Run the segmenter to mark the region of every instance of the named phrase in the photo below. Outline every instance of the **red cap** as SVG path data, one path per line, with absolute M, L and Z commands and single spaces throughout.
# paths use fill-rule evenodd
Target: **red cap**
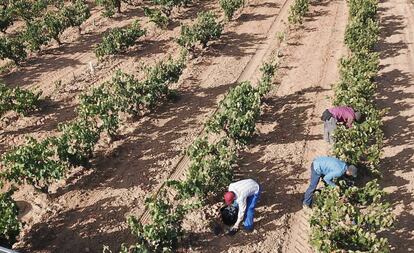
M 226 192 L 224 195 L 224 198 L 225 202 L 227 205 L 231 205 L 233 201 L 235 198 L 235 194 L 233 192 L 229 191 L 230 192 Z

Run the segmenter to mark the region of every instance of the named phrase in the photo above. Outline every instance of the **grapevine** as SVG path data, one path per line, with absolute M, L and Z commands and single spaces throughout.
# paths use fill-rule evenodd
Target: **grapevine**
M 10 247 L 16 240 L 16 238 L 19 233 L 21 228 L 21 224 L 18 220 L 18 209 L 16 204 L 13 200 L 11 196 L 13 194 L 13 190 L 1 193 L 0 194 L 0 245 Z
M 334 131 L 335 141 L 333 152 L 335 156 L 351 164 L 357 164 L 364 171 L 358 174 L 380 174 L 379 166 L 383 141 L 382 123 L 381 118 L 383 112 L 375 108 L 374 98 L 377 85 L 372 81 L 379 69 L 379 59 L 378 54 L 371 51 L 377 41 L 379 28 L 375 18 L 378 2 L 374 0 L 367 0 L 359 1 L 349 0 L 351 18 L 345 33 L 345 41 L 352 53 L 346 58 L 341 59 L 340 66 L 341 79 L 335 88 L 334 105 L 349 105 L 364 114 L 364 121 L 348 129 L 341 125 Z M 315 198 L 313 212 L 310 222 L 312 230 L 311 235 L 311 243 L 319 252 L 361 251 L 366 252 L 390 252 L 389 244 L 386 238 L 382 238 L 379 233 L 391 227 L 395 219 L 389 204 L 383 200 L 385 194 L 380 188 L 376 180 L 372 180 L 360 187 L 347 187 L 342 180 L 340 184 L 340 189 L 326 188 Z
M 244 0 L 220 0 L 219 3 L 225 14 L 225 16 L 227 20 L 231 20 L 232 19 L 235 12 L 239 9 L 244 6 Z
M 142 29 L 138 21 L 136 19 L 130 27 L 126 28 L 114 28 L 104 36 L 101 43 L 99 43 L 95 49 L 95 53 L 98 58 L 102 58 L 103 56 L 116 54 L 135 44 L 135 41 L 140 37 L 146 34 L 146 30 Z
M 187 26 L 185 25 L 181 26 L 181 33 L 178 39 L 178 44 L 187 49 L 193 50 L 197 43 L 201 44 L 203 48 L 206 47 L 208 42 L 215 39 L 219 38 L 221 36 L 223 29 L 223 24 L 217 21 L 215 15 L 211 12 L 200 12 L 197 17 L 195 23 L 191 26 Z

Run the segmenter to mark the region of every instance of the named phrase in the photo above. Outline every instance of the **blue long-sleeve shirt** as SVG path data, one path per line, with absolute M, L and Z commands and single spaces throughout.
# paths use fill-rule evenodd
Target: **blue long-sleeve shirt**
M 347 167 L 348 167 L 346 163 L 336 158 L 332 157 L 321 156 L 314 159 L 313 164 L 314 171 L 321 175 L 323 175 L 323 179 L 328 185 L 335 186 L 335 183 L 331 181 L 335 178 L 338 178 L 345 174 Z

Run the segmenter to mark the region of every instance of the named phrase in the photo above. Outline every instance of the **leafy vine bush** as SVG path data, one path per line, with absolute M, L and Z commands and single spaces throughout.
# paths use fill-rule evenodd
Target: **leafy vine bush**
M 71 5 L 66 6 L 62 9 L 61 14 L 63 17 L 65 25 L 65 27 L 80 27 L 80 25 L 88 19 L 91 15 L 90 10 L 88 6 L 84 0 L 77 0 Z
M 73 165 L 85 165 L 92 156 L 94 148 L 99 139 L 100 135 L 100 130 L 95 126 L 94 122 L 88 121 L 81 118 L 69 123 L 59 125 L 58 129 L 62 132 L 62 135 L 55 139 L 55 144 L 57 147 L 57 153 L 61 161 L 67 162 Z
M 245 144 L 253 135 L 255 131 L 255 123 L 260 113 L 260 104 L 261 102 L 260 95 L 257 89 L 252 86 L 247 80 L 229 91 L 225 99 L 220 102 L 218 111 L 207 123 L 207 130 L 217 133 L 222 130 L 226 133 L 226 135 L 233 139 L 238 143 Z
M 16 65 L 18 65 L 27 58 L 27 54 L 25 50 L 25 48 L 22 41 L 19 37 L 11 37 L 1 36 L 0 39 L 0 59 L 4 60 L 5 59 L 9 59 L 13 61 Z
M 362 20 L 359 18 L 353 18 L 347 26 L 345 37 L 345 42 L 350 49 L 354 52 L 361 50 L 372 50 L 374 46 L 378 41 L 379 27 L 379 23 L 372 19 Z
M 152 252 L 173 252 L 176 248 L 179 240 L 183 233 L 182 226 L 182 220 L 189 207 L 180 205 L 175 206 L 169 202 L 164 191 L 156 198 L 146 198 L 146 205 L 149 210 L 152 219 L 152 223 L 143 225 L 137 218 L 132 216 L 128 218 L 128 223 L 132 232 L 132 234 L 136 236 L 141 249 L 147 248 Z
M 225 16 L 227 20 L 231 20 L 232 19 L 234 14 L 236 11 L 244 6 L 244 0 L 220 0 L 219 2 L 222 9 L 223 9 Z
M 104 7 L 104 9 L 103 16 L 110 17 L 112 17 L 115 13 L 121 13 L 121 5 L 122 1 L 120 0 L 96 0 L 96 4 Z
M 203 198 L 210 194 L 218 191 L 218 189 L 222 189 L 230 183 L 233 177 L 232 168 L 236 160 L 236 151 L 229 139 L 225 138 L 211 145 L 206 138 L 200 138 L 193 143 L 187 151 L 187 154 L 191 160 L 191 164 L 185 181 L 172 181 L 168 182 L 169 185 L 174 187 L 178 192 L 178 198 L 185 199 L 197 196 Z
M 119 125 L 119 119 L 118 110 L 115 99 L 110 92 L 106 89 L 104 85 L 100 85 L 99 87 L 93 88 L 90 94 L 80 94 L 80 103 L 78 107 L 78 112 L 79 116 L 87 121 L 92 122 L 102 131 L 106 131 L 111 137 L 115 135 Z
M 135 20 L 130 27 L 126 28 L 117 28 L 111 29 L 111 31 L 104 35 L 102 42 L 98 44 L 95 49 L 95 53 L 98 58 L 102 58 L 103 56 L 116 54 L 135 44 L 136 40 L 146 34 L 146 30 L 141 28 L 138 20 Z
M 144 8 L 144 15 L 148 17 L 150 22 L 152 22 L 158 26 L 159 28 L 166 29 L 170 21 L 169 19 L 161 10 L 157 9 L 152 9 L 145 7 Z
M 270 63 L 264 63 L 260 70 L 262 72 L 262 76 L 259 82 L 258 89 L 258 90 L 260 97 L 262 97 L 268 93 L 272 88 L 272 78 L 274 77 L 277 66 L 277 65 Z
M 383 142 L 382 122 L 381 118 L 383 111 L 376 109 L 374 98 L 376 86 L 373 80 L 378 71 L 379 65 L 379 59 L 378 54 L 371 51 L 378 38 L 378 23 L 375 19 L 378 2 L 374 0 L 364 0 L 360 1 L 350 0 L 350 22 L 346 30 L 345 41 L 351 51 L 350 56 L 341 60 L 340 65 L 341 80 L 335 88 L 335 105 L 349 105 L 362 113 L 364 117 L 363 123 L 356 123 L 353 127 L 348 129 L 343 126 L 338 127 L 335 132 L 335 141 L 333 153 L 338 157 L 352 164 L 356 164 L 366 172 L 380 175 L 379 166 Z M 340 189 L 326 188 L 315 198 L 313 213 L 310 221 L 312 229 L 311 238 L 311 243 L 319 252 L 390 252 L 389 244 L 386 238 L 382 238 L 380 233 L 392 226 L 395 218 L 389 204 L 383 201 L 384 192 L 380 188 L 375 179 L 360 187 L 346 187 L 342 180 L 340 184 Z
M 63 17 L 58 14 L 60 13 L 51 12 L 47 12 L 45 16 L 44 15 L 43 24 L 45 29 L 46 29 L 48 37 L 55 40 L 61 46 L 61 42 L 59 38 L 62 32 L 66 29 Z
M 26 24 L 26 28 L 20 35 L 24 45 L 26 49 L 33 52 L 38 51 L 40 51 L 41 47 L 41 46 L 46 45 L 49 41 L 49 39 L 42 23 L 32 22 L 30 22 Z
M 385 204 L 381 203 L 382 199 L 385 194 L 379 187 L 376 180 L 368 182 L 365 187 L 344 187 L 343 182 L 340 182 L 341 186 L 340 190 L 333 188 L 326 188 L 315 198 L 314 209 L 310 222 L 312 227 L 311 242 L 320 252 L 340 252 L 347 250 L 369 252 L 389 252 L 389 246 L 387 240 L 378 235 L 379 231 L 391 227 L 395 219 L 389 204 Z
M 0 116 L 4 114 L 5 112 L 10 111 L 14 111 L 20 114 L 27 115 L 31 111 L 38 109 L 39 103 L 39 97 L 41 94 L 41 92 L 36 93 L 26 90 L 20 89 L 19 87 L 15 88 L 9 88 L 4 85 L 0 83 Z
M 16 204 L 13 200 L 11 196 L 13 193 L 13 191 L 8 191 L 0 194 L 0 245 L 3 246 L 9 247 L 16 242 L 16 238 L 19 233 L 21 228 L 21 224 L 18 220 L 18 208 Z
M 181 33 L 178 39 L 178 44 L 185 48 L 193 51 L 197 43 L 201 44 L 203 48 L 206 47 L 208 42 L 215 39 L 219 38 L 221 36 L 223 29 L 223 24 L 217 21 L 215 16 L 213 12 L 200 12 L 197 17 L 196 21 L 192 26 L 182 25 L 181 28 Z
M 294 24 L 300 24 L 303 22 L 303 18 L 306 13 L 308 12 L 309 8 L 309 0 L 295 0 L 294 4 L 291 7 L 289 13 L 288 19 L 289 23 Z
M 15 148 L 2 156 L 2 165 L 3 169 L 0 173 L 0 178 L 12 182 L 19 184 L 28 183 L 34 186 L 38 189 L 44 192 L 47 192 L 48 186 L 51 182 L 63 178 L 66 171 L 66 165 L 57 158 L 56 151 L 54 145 L 54 138 L 48 138 L 39 142 L 33 138 L 29 137 L 26 144 Z
M 193 0 L 151 0 L 153 4 L 160 5 L 162 13 L 163 12 L 168 18 L 171 14 L 172 10 L 174 7 L 178 7 L 184 5 L 186 5 L 192 1 Z

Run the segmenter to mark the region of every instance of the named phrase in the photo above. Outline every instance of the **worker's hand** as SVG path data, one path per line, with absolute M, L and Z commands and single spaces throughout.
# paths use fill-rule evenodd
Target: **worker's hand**
M 232 227 L 231 227 L 228 233 L 228 235 L 233 236 L 238 230 L 238 226 L 234 226 Z
M 340 196 L 340 200 L 342 203 L 346 203 L 349 202 L 348 198 L 344 196 L 342 196 L 341 198 Z

